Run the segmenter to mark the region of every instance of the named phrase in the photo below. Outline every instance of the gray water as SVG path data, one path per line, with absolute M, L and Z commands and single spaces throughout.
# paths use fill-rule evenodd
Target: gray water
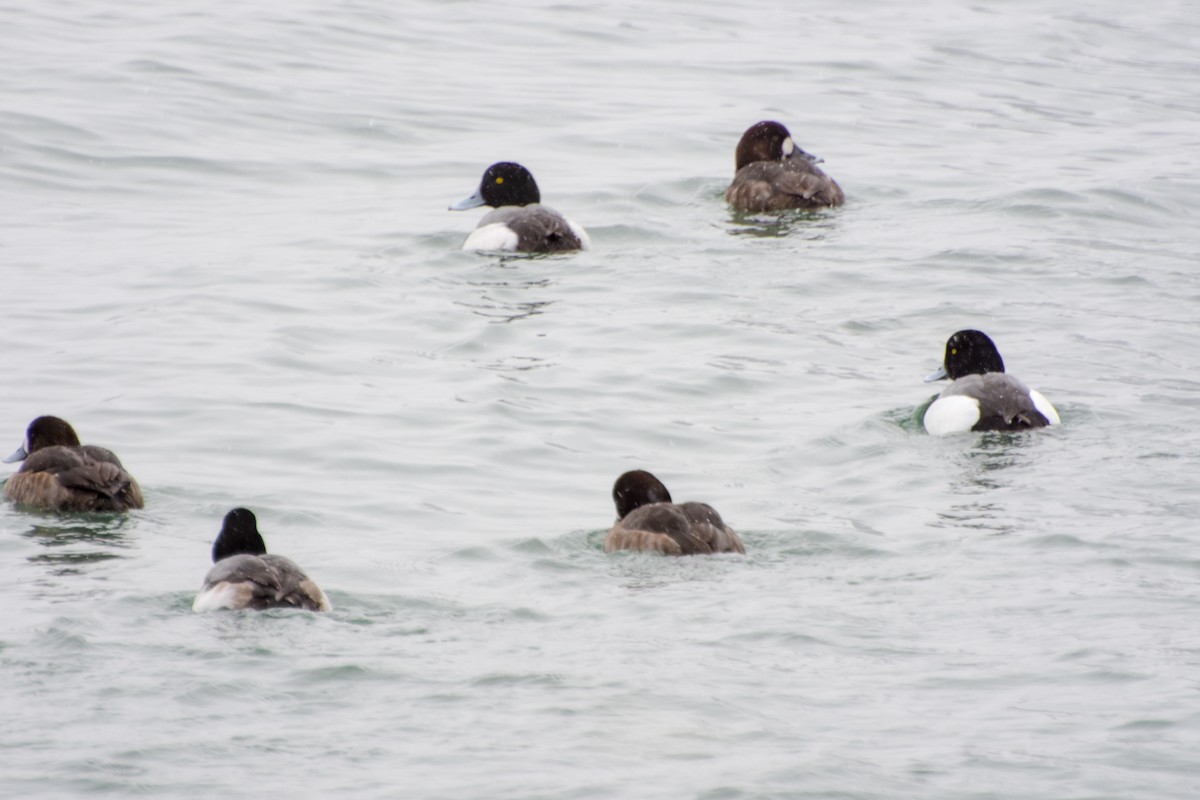
M 119 519 L 0 510 L 0 794 L 6 797 L 701 798 L 1191 798 L 1200 794 L 1200 581 L 1196 349 L 1200 191 L 1200 14 L 1193 3 L 797 4 L 339 3 L 18 3 L 0 7 L 1 445 L 15 448 L 34 415 L 60 414 L 89 442 L 114 448 L 143 485 L 148 507 Z M 968 326 L 991 333 L 1011 369 L 1057 405 L 1063 426 L 1024 435 L 925 436 L 916 418 L 948 334 Z M 237 504 L 255 509 L 269 547 L 300 562 L 331 596 L 333 613 L 190 613 L 222 515 Z M 601 552 L 615 476 L 635 466 L 655 471 L 679 499 L 708 500 L 745 537 L 748 555 L 677 559 Z M 595 250 L 568 257 L 502 259 L 458 250 L 481 212 L 447 213 L 495 160 L 524 162 L 550 203 L 589 229 Z M 846 207 L 811 215 L 736 218 L 721 200 L 742 130 L 778 118 L 846 189 Z

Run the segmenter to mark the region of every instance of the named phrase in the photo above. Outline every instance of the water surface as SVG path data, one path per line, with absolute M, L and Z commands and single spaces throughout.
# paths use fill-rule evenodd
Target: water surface
M 433 3 L 404 6 L 362 2 L 133 8 L 113 3 L 8 4 L 0 81 L 0 267 L 3 271 L 1 426 L 14 447 L 36 414 L 67 417 L 86 441 L 112 447 L 143 484 L 148 508 L 125 517 L 63 517 L 0 507 L 0 739 L 4 793 L 19 796 L 257 797 L 263 794 L 446 798 L 1190 798 L 1196 796 L 1198 626 L 1196 365 L 1200 94 L 1194 71 L 1199 19 L 1188 4 L 1046 3 L 805 8 L 696 2 L 683 6 Z M 924 436 L 916 419 L 947 335 L 966 326 L 990 332 L 1012 370 L 1056 403 L 1064 425 L 1029 435 Z M 222 514 L 237 504 L 255 509 L 269 547 L 304 564 L 333 600 L 334 613 L 190 614 Z M 668 559 L 600 551 L 614 477 L 635 466 L 654 470 L 680 499 L 707 499 L 746 537 L 746 557 Z M 501 259 L 458 250 L 479 214 L 446 212 L 493 160 L 520 160 L 536 174 L 545 200 L 589 228 L 595 250 L 567 257 Z M 779 118 L 847 191 L 842 210 L 780 217 L 736 217 L 721 201 L 742 129 L 762 118 Z

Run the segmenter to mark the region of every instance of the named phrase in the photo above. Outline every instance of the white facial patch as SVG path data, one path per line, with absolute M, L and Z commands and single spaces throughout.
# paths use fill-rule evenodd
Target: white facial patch
M 968 431 L 980 420 L 980 408 L 978 399 L 963 395 L 952 395 L 938 398 L 926 411 L 923 421 L 924 426 L 929 434 L 937 436 Z
M 795 149 L 795 145 L 791 137 L 786 137 L 782 144 L 782 150 L 784 158 L 790 157 L 793 153 Z

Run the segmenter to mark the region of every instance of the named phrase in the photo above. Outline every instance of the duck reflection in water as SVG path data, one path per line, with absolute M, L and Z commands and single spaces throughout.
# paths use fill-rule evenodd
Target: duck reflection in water
M 115 514 L 107 518 L 95 517 L 84 523 L 76 519 L 65 519 L 48 513 L 46 522 L 34 525 L 20 535 L 42 546 L 47 550 L 27 557 L 29 562 L 49 566 L 54 575 L 68 575 L 83 574 L 87 565 L 126 557 L 121 551 L 128 550 L 131 546 L 123 529 L 132 522 L 128 516 Z
M 547 277 L 522 278 L 515 270 L 528 258 L 517 258 L 514 264 L 506 263 L 514 257 L 502 257 L 494 269 L 513 271 L 512 277 L 488 277 L 466 280 L 465 285 L 471 288 L 473 294 L 477 296 L 469 300 L 463 299 L 454 300 L 455 304 L 463 307 L 493 323 L 507 324 L 539 316 L 547 312 L 557 301 L 530 296 L 534 293 L 547 292 L 555 286 L 555 281 Z
M 957 455 L 955 462 L 962 470 L 949 486 L 955 494 L 973 497 L 969 501 L 952 505 L 948 510 L 938 512 L 936 526 L 975 530 L 996 534 L 1015 533 L 1020 527 L 1004 504 L 996 502 L 994 493 L 1008 487 L 1044 440 L 1018 433 L 1006 432 L 987 432 L 980 434 L 977 445 Z

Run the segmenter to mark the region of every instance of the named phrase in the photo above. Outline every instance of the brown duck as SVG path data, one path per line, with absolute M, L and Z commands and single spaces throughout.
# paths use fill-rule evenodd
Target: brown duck
M 20 470 L 9 478 L 4 488 L 4 498 L 18 505 L 57 511 L 120 512 L 144 507 L 144 499 L 138 483 L 124 468 L 115 454 L 102 447 L 81 444 L 73 428 L 64 420 L 51 416 L 40 416 L 28 426 L 25 443 L 3 461 L 7 463 L 23 461 Z
M 752 126 L 743 135 L 736 149 L 736 174 L 725 194 L 726 201 L 740 210 L 759 212 L 793 209 L 816 209 L 844 204 L 844 194 L 837 182 L 816 166 L 822 160 L 797 147 L 785 126 L 775 121 L 763 121 Z
M 707 504 L 698 502 L 673 503 L 666 486 L 648 471 L 634 470 L 625 473 L 618 478 L 612 491 L 619 519 L 604 538 L 604 552 L 623 550 L 658 552 L 667 555 L 685 555 L 728 552 L 745 553 L 744 545 L 739 536 L 726 525 L 716 510 Z

